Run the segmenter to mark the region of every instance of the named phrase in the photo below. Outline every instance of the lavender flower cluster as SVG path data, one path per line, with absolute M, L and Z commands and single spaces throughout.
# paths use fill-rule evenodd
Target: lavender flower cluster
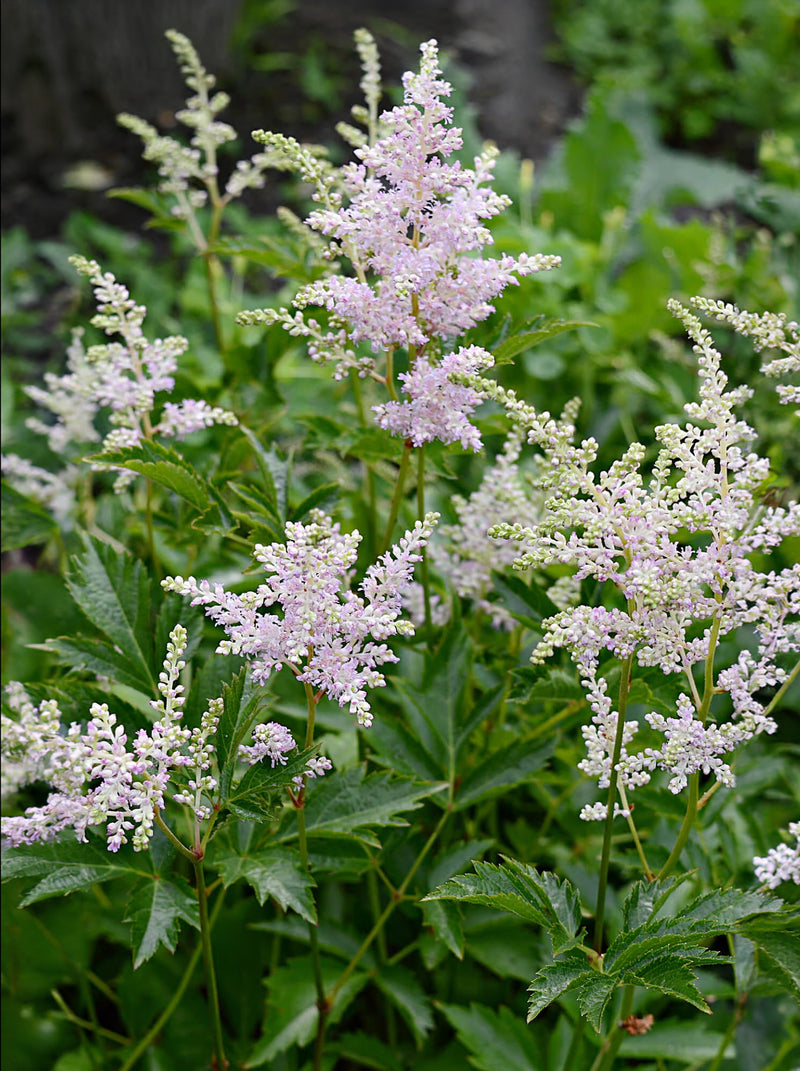
M 218 653 L 241 655 L 252 661 L 252 679 L 261 684 L 286 664 L 300 681 L 350 709 L 362 726 L 369 727 L 373 716 L 365 691 L 385 684 L 378 667 L 398 658 L 383 641 L 394 635 L 413 635 L 413 623 L 400 619 L 403 595 L 411 581 L 414 565 L 420 557 L 439 515 L 430 513 L 368 569 L 357 594 L 347 588 L 361 538 L 359 532 L 343 533 L 330 517 L 315 509 L 307 523 L 286 523 L 286 542 L 255 546 L 254 556 L 267 572 L 267 579 L 256 590 L 238 594 L 226 590 L 221 584 L 177 576 L 164 579 L 162 587 L 191 599 L 191 605 L 204 605 L 206 614 L 228 635 L 217 647 Z M 267 754 L 280 760 L 281 737 L 261 740 Z M 283 616 L 262 611 L 278 605 Z
M 137 304 L 111 273 L 103 273 L 97 263 L 77 256 L 70 260 L 92 282 L 99 312 L 90 322 L 110 336 L 118 335 L 122 340 L 84 348 L 81 331 L 75 331 L 68 352 L 68 372 L 63 376 L 45 373 L 46 388 L 31 386 L 25 389 L 31 398 L 56 418 L 49 424 L 35 417 L 27 421 L 29 428 L 46 436 L 52 452 L 61 456 L 73 445 L 99 442 L 101 438 L 94 421 L 105 410 L 113 427 L 101 442 L 100 450 L 110 452 L 156 437 L 179 438 L 215 424 L 237 425 L 235 414 L 197 399 L 165 403 L 158 420 L 154 416 L 157 394 L 172 391 L 178 359 L 189 346 L 181 335 L 149 341 L 142 330 L 147 308 Z M 56 477 L 12 454 L 3 458 L 3 472 L 15 487 L 63 515 L 68 512 L 73 499 L 69 489 L 79 470 L 73 465 Z M 114 490 L 120 491 L 136 478 L 134 473 L 120 469 Z M 93 467 L 101 470 L 114 467 L 96 461 Z
M 682 321 L 695 344 L 700 376 L 700 401 L 685 405 L 688 423 L 663 425 L 654 432 L 661 448 L 649 479 L 641 471 L 646 448 L 635 442 L 609 470 L 595 475 L 596 441 L 573 444 L 576 403 L 570 404 L 560 421 L 541 415 L 495 384 L 469 377 L 467 384 L 500 401 L 542 453 L 538 482 L 546 499 L 542 517 L 536 525 L 500 524 L 491 533 L 510 540 L 521 549 L 514 565 L 521 568 L 559 563 L 573 566 L 575 576 L 613 584 L 620 596 L 617 607 L 578 605 L 544 621 L 544 634 L 531 659 L 543 663 L 559 646 L 567 649 L 577 666 L 593 714 L 592 723 L 583 729 L 588 753 L 580 768 L 608 788 L 619 715 L 608 692 L 606 663 L 609 656 L 683 678 L 674 717 L 651 711 L 644 720 L 663 743 L 634 752 L 629 749 L 639 727 L 636 721 L 625 723 L 618 769 L 623 814 L 628 812 L 625 792 L 647 783 L 657 768 L 668 772 L 670 792 L 680 792 L 699 770 L 730 786 L 735 780 L 726 756 L 754 735 L 776 731 L 771 709 L 799 670 L 784 663 L 800 649 L 800 565 L 764 572 L 758 568 L 758 556 L 800 532 L 800 505 L 764 506 L 758 494 L 769 472 L 769 462 L 748 449 L 756 434 L 735 412 L 753 392 L 746 386 L 730 388 L 711 336 L 690 311 L 671 301 L 670 310 Z M 715 661 L 721 640 L 745 626 L 755 633 L 757 650 L 743 650 L 734 664 L 717 671 Z M 584 819 L 605 818 L 605 802 L 583 808 Z M 730 719 L 718 721 L 723 694 L 733 710 Z M 769 703 L 762 695 L 778 690 Z
M 456 387 L 449 377 L 453 372 L 474 373 L 491 364 L 491 355 L 476 347 L 463 348 L 436 361 L 434 347 L 472 327 L 493 312 L 492 300 L 522 276 L 557 267 L 561 258 L 539 254 L 485 258 L 475 255 L 493 240 L 486 223 L 511 203 L 490 186 L 497 149 L 489 145 L 469 169 L 452 158 L 462 146 L 461 130 L 451 126 L 453 110 L 444 103 L 452 88 L 441 76 L 435 40 L 422 45 L 420 71 L 404 75 L 404 103 L 380 115 L 379 137 L 354 149 L 359 162 L 346 165 L 338 176 L 295 142 L 280 135 L 258 131 L 253 136 L 286 156 L 316 188 L 315 198 L 323 206 L 309 215 L 306 225 L 331 239 L 329 258 L 344 256 L 352 263 L 353 275 L 335 274 L 301 288 L 293 301 L 295 311 L 266 309 L 239 314 L 239 323 L 281 324 L 291 334 L 307 338 L 312 359 L 335 364 L 335 376 L 342 379 L 352 368 L 362 377 L 371 376 L 394 391 L 390 370 L 380 375 L 374 358 L 358 355 L 354 347 L 366 342 L 375 354 L 404 346 L 410 355 L 410 371 L 401 375 L 401 390 L 410 399 L 401 403 L 396 398 L 375 408 L 378 424 L 418 446 L 435 439 L 476 450 L 481 438 L 468 419 L 480 399 L 470 388 Z M 376 68 L 367 64 L 366 95 L 374 113 L 376 106 Z M 328 309 L 327 328 L 304 313 L 310 305 Z
M 198 727 L 191 730 L 181 724 L 185 688 L 179 682 L 188 633 L 179 623 L 171 632 L 158 686 L 160 698 L 150 702 L 157 718 L 150 732 L 139 730 L 128 748 L 128 735 L 107 704 L 92 704 L 86 730 L 76 723 L 64 728 L 57 703 L 51 699 L 34 706 L 21 684 L 13 681 L 6 689 L 8 706 L 15 717 L 2 716 L 2 799 L 8 799 L 26 785 L 41 781 L 53 787 L 44 806 L 28 808 L 23 816 L 2 817 L 2 834 L 12 846 L 55 839 L 64 830 L 72 827 L 78 840 L 85 841 L 88 827 L 105 824 L 108 850 L 115 852 L 130 838 L 135 851 L 147 850 L 158 813 L 164 809 L 171 785 L 173 801 L 188 808 L 198 822 L 210 819 L 217 780 L 211 771 L 216 760 L 214 739 L 223 707 L 223 699 L 211 699 Z M 250 766 L 269 757 L 272 766 L 287 763 L 287 754 L 297 746 L 288 729 L 276 722 L 254 727 L 251 745 L 240 745 L 239 757 Z M 321 777 L 333 766 L 325 756 L 315 756 L 306 762 L 306 773 L 294 779 L 296 787 L 302 787 L 305 778 Z

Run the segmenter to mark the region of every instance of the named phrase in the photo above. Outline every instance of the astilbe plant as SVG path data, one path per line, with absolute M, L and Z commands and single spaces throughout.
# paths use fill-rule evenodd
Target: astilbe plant
M 86 348 L 76 334 L 66 372 L 27 392 L 54 420 L 29 423 L 72 468 L 55 475 L 23 458 L 4 458 L 4 471 L 38 524 L 37 500 L 57 513 L 72 558 L 65 583 L 83 618 L 70 634 L 40 645 L 66 671 L 51 683 L 10 684 L 3 719 L 4 878 L 37 878 L 24 903 L 126 877 L 134 968 L 175 949 L 183 922 L 200 935 L 162 1009 L 128 1038 L 75 1014 L 93 1066 L 129 1071 L 158 1059 L 201 956 L 216 1068 L 274 1066 L 429 1067 L 460 1071 L 466 1060 L 528 1071 L 610 1071 L 640 1034 L 667 1067 L 671 1019 L 698 1044 L 689 1009 L 708 1012 L 709 977 L 733 962 L 737 990 L 728 1025 L 711 1036 L 718 1071 L 756 984 L 797 995 L 795 912 L 770 892 L 800 884 L 798 822 L 722 854 L 722 808 L 752 775 L 747 752 L 772 757 L 799 668 L 800 569 L 790 557 L 800 526 L 798 503 L 768 504 L 762 492 L 771 473 L 739 411 L 753 391 L 731 385 L 715 342 L 691 310 L 669 303 L 694 342 L 701 386 L 682 423 L 666 423 L 600 472 L 596 440 L 576 441 L 578 401 L 554 419 L 485 375 L 496 363 L 479 330 L 509 285 L 559 264 L 556 255 L 483 256 L 509 198 L 493 189 L 494 147 L 464 166 L 435 41 L 422 45 L 420 69 L 404 76 L 402 103 L 381 114 L 378 51 L 366 30 L 356 34 L 366 103 L 342 129 L 356 160 L 335 168 L 321 150 L 276 133 L 255 132 L 266 149 L 219 180 L 218 152 L 235 134 L 218 116 L 227 104 L 186 37 L 167 34 L 192 95 L 176 118 L 192 132 L 189 145 L 123 115 L 160 171 L 156 196 L 127 193 L 186 229 L 207 272 L 210 317 L 223 362 L 230 338 L 220 300 L 222 211 L 235 196 L 263 184 L 268 167 L 296 170 L 315 192 L 307 219 L 281 217 L 313 254 L 315 269 L 286 308 L 242 312 L 237 319 L 307 340 L 309 355 L 351 383 L 364 449 L 365 494 L 319 482 L 322 458 L 293 470 L 278 441 L 264 446 L 260 414 L 235 415 L 202 399 L 170 401 L 186 339 L 146 337 L 143 306 L 93 260 L 73 259 L 94 287 L 99 311 L 91 323 L 113 340 Z M 799 369 L 797 323 L 700 297 L 691 304 L 771 351 L 763 372 L 782 379 Z M 101 496 L 89 536 L 74 532 L 68 485 L 86 464 L 115 471 L 117 491 L 138 474 L 147 480 L 147 500 Z M 201 472 L 167 443 L 216 424 L 227 425 L 224 453 Z M 470 456 L 473 494 L 454 494 L 450 468 L 424 473 L 426 446 Z M 480 469 L 484 432 L 481 403 L 498 402 L 513 426 L 495 459 Z M 187 1067 L 208 1064 L 206 1029 L 193 1007 L 178 1059 Z M 147 518 L 146 568 L 124 548 L 128 503 Z M 465 961 L 436 1007 L 460 1040 L 443 1042 L 432 1015 L 448 954 Z M 529 963 L 528 1027 L 510 981 Z M 269 991 L 263 1030 L 248 1010 L 263 979 Z M 513 916 L 505 931 L 470 905 Z M 405 494 L 412 451 L 417 451 L 416 496 Z M 479 983 L 499 1006 L 467 1004 Z M 337 425 L 333 447 L 362 441 Z M 578 685 L 557 661 L 563 649 L 577 669 Z M 515 354 L 534 342 L 525 332 L 509 341 Z M 424 507 L 431 491 L 450 523 Z M 779 384 L 781 401 L 796 402 L 796 386 Z M 293 417 L 294 384 L 287 382 L 286 412 Z M 325 443 L 325 419 L 314 416 L 313 429 Z M 251 582 L 249 554 L 264 574 Z

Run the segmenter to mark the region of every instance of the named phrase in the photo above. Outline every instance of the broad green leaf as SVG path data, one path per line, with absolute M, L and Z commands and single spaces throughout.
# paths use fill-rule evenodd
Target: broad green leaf
M 290 461 L 281 457 L 275 449 L 266 450 L 255 434 L 241 423 L 238 429 L 247 439 L 251 446 L 269 501 L 274 504 L 274 510 L 281 526 L 287 521 L 287 504 L 290 467 Z
M 306 805 L 306 828 L 309 836 L 325 834 L 349 834 L 368 830 L 373 827 L 404 826 L 408 824 L 400 815 L 419 808 L 422 800 L 445 789 L 445 784 L 426 784 L 392 777 L 388 774 L 377 772 L 367 776 L 364 764 L 328 774 L 308 795 Z M 279 834 L 283 840 L 293 839 L 296 835 L 296 823 L 291 815 L 291 821 L 285 819 Z
M 469 917 L 465 920 L 465 946 L 468 957 L 477 961 L 500 978 L 512 978 L 527 984 L 541 966 L 543 957 L 540 939 L 529 931 L 521 931 L 518 921 L 510 916 L 498 915 L 477 923 Z
M 492 577 L 495 588 L 503 597 L 503 604 L 514 617 L 534 626 L 558 613 L 558 608 L 551 600 L 544 589 L 535 582 L 526 583 L 518 576 L 512 573 L 505 574 L 493 571 Z
M 488 710 L 480 704 L 473 706 L 467 701 L 466 692 L 471 673 L 473 654 L 472 644 L 462 624 L 456 621 L 450 627 L 437 651 L 426 656 L 422 683 L 418 686 L 398 676 L 391 681 L 401 695 L 407 719 L 417 739 L 438 765 L 439 777 L 454 782 L 461 751 L 474 728 L 485 718 Z M 490 706 L 494 703 L 501 690 L 495 690 L 490 697 Z
M 501 1006 L 498 1012 L 484 1005 L 473 1003 L 468 1008 L 450 1004 L 437 1004 L 438 1008 L 457 1032 L 459 1040 L 470 1053 L 470 1063 L 481 1071 L 544 1071 L 546 1066 L 544 1054 L 524 1022 L 508 1008 Z
M 340 1035 L 326 1046 L 326 1050 L 334 1053 L 356 1066 L 373 1069 L 373 1071 L 403 1071 L 403 1066 L 393 1049 L 375 1037 L 360 1032 Z
M 397 1009 L 409 1027 L 415 1038 L 418 1048 L 422 1047 L 425 1037 L 433 1027 L 433 1019 L 430 999 L 413 973 L 406 968 L 399 965 L 382 965 L 374 976 L 374 983 Z
M 150 878 L 152 874 L 146 854 L 136 854 L 127 846 L 114 853 L 108 851 L 103 838 L 93 837 L 88 843 L 80 843 L 73 839 L 55 843 L 39 843 L 4 850 L 2 858 L 2 881 L 20 878 L 44 877 L 24 894 L 20 902 L 23 907 L 47 898 L 66 895 L 83 888 L 119 877 L 130 878 Z
M 0 545 L 3 552 L 19 549 L 30 545 L 46 543 L 58 529 L 53 518 L 43 507 L 33 500 L 23 495 L 3 479 L 1 492 L 3 524 L 0 533 Z
M 528 702 L 534 699 L 542 701 L 551 701 L 565 704 L 570 703 L 585 703 L 585 694 L 574 671 L 555 667 L 549 668 L 543 675 L 540 671 L 524 667 L 514 671 L 514 682 L 513 697 L 523 699 Z
M 222 686 L 223 711 L 218 724 L 216 735 L 217 760 L 220 773 L 219 784 L 220 795 L 223 801 L 227 800 L 235 771 L 238 763 L 238 749 L 253 721 L 259 702 L 265 698 L 266 692 L 258 692 L 254 695 L 247 669 L 243 668 L 230 682 Z
M 358 951 L 363 941 L 363 934 L 345 929 L 341 922 L 327 923 L 323 920 L 315 928 L 319 947 L 321 951 L 337 957 L 346 965 Z M 278 934 L 301 944 L 310 945 L 310 936 L 308 923 L 295 914 L 287 914 L 265 922 L 255 922 L 251 924 L 252 929 Z M 361 963 L 365 969 L 377 968 L 378 963 L 374 948 L 367 949 L 362 958 Z
M 311 492 L 295 507 L 291 511 L 291 521 L 300 521 L 313 509 L 318 508 L 324 503 L 334 503 L 339 494 L 340 486 L 336 483 L 325 483 Z
M 464 947 L 464 935 L 458 908 L 453 904 L 447 901 L 429 901 L 422 903 L 424 923 L 431 928 L 436 938 L 444 943 L 447 947 L 459 960 L 463 959 Z
M 293 755 L 285 765 L 278 764 L 273 768 L 263 760 L 250 767 L 235 786 L 231 789 L 226 804 L 238 817 L 258 821 L 273 819 L 279 809 L 277 798 L 279 793 L 292 785 L 292 779 L 304 773 L 306 761 L 315 753 L 313 749 L 306 749 Z
M 438 854 L 431 864 L 428 874 L 428 881 L 431 888 L 435 888 L 444 881 L 456 874 L 475 860 L 479 858 L 493 845 L 494 841 L 487 839 L 458 842 Z
M 400 774 L 424 780 L 435 781 L 441 776 L 442 771 L 430 752 L 405 725 L 401 719 L 389 716 L 385 716 L 375 721 L 370 730 L 370 742 L 377 745 L 376 761 L 392 769 Z
M 618 984 L 614 978 L 597 971 L 592 971 L 585 974 L 578 990 L 578 1004 L 584 1016 L 596 1032 L 600 1033 L 603 1028 L 603 1016 Z
M 543 768 L 555 750 L 556 740 L 551 740 L 544 744 L 533 741 L 514 742 L 494 753 L 466 776 L 457 789 L 454 801 L 454 809 L 459 810 L 483 800 L 492 798 L 505 792 L 509 789 L 526 781 Z
M 497 346 L 493 353 L 496 365 L 502 365 L 508 363 L 515 357 L 526 350 L 552 338 L 564 332 L 577 329 L 581 327 L 598 327 L 596 323 L 585 321 L 567 321 L 552 319 L 545 321 L 540 328 L 510 336 Z
M 152 696 L 154 692 L 154 685 L 150 676 L 145 676 L 142 664 L 138 661 L 132 661 L 124 654 L 107 642 L 78 635 L 70 637 L 58 637 L 41 644 L 32 645 L 37 649 L 52 653 L 59 663 L 78 670 L 82 670 L 115 680 L 120 685 L 124 685 L 140 694 Z
M 317 920 L 313 896 L 311 889 L 315 883 L 301 863 L 299 855 L 291 849 L 280 846 L 268 846 L 252 853 L 238 854 L 232 848 L 216 850 L 214 865 L 219 871 L 226 888 L 241 878 L 253 887 L 261 906 L 271 895 L 285 911 L 290 908 L 297 912 L 307 921 L 315 924 Z
M 619 1049 L 620 1055 L 634 1059 L 662 1059 L 696 1065 L 712 1060 L 720 1050 L 723 1035 L 710 1029 L 705 1023 L 671 1019 L 664 1022 L 657 1022 L 646 1034 L 625 1037 Z M 724 1051 L 723 1058 L 727 1060 L 735 1058 L 734 1044 L 732 1039 Z
M 743 934 L 756 945 L 758 971 L 800 999 L 800 935 L 797 914 L 777 913 L 772 916 L 757 918 L 747 922 L 741 928 Z
M 447 899 L 460 900 L 492 907 L 543 926 L 551 937 L 555 954 L 579 942 L 578 934 L 581 922 L 580 902 L 578 893 L 570 883 L 547 872 L 540 874 L 532 867 L 504 857 L 504 866 L 479 861 L 474 864 L 475 873 L 455 877 L 427 895 L 423 900 Z
M 588 973 L 596 973 L 590 968 L 586 954 L 579 949 L 571 948 L 554 962 L 543 967 L 536 973 L 528 988 L 530 995 L 528 1009 L 528 1022 L 532 1020 L 551 1003 L 567 992 L 588 982 Z
M 144 440 L 136 445 L 97 455 L 92 459 L 130 470 L 146 477 L 176 494 L 195 509 L 203 513 L 212 507 L 213 501 L 209 486 L 191 464 L 172 448 L 150 440 Z
M 141 690 L 155 693 L 156 680 L 152 669 L 152 635 L 150 625 L 151 586 L 141 563 L 103 543 L 88 536 L 84 536 L 84 555 L 72 559 L 66 582 L 75 601 L 90 621 L 107 636 L 136 670 L 140 680 L 149 684 Z
M 656 990 L 670 996 L 676 997 L 685 1001 L 707 1014 L 712 1013 L 695 983 L 695 974 L 691 964 L 681 957 L 673 956 L 664 956 L 642 969 L 624 972 L 624 985 L 633 984 Z
M 314 1037 L 318 1017 L 317 996 L 313 972 L 309 970 L 308 960 L 305 956 L 275 970 L 267 978 L 269 993 L 262 1037 L 256 1044 L 244 1068 L 256 1068 L 268 1063 L 293 1045 L 305 1045 Z M 354 972 L 337 992 L 327 1023 L 334 1026 L 369 979 L 365 972 Z M 322 957 L 320 964 L 323 983 L 328 993 L 342 974 L 342 963 Z
M 164 946 L 171 952 L 175 951 L 181 920 L 198 929 L 200 924 L 197 898 L 187 883 L 178 877 L 168 881 L 154 877 L 135 886 L 128 901 L 124 922 L 131 924 L 134 970 L 155 954 L 159 947 Z

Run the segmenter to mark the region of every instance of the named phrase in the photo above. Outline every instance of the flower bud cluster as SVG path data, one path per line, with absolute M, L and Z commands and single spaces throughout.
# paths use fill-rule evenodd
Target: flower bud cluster
M 121 340 L 84 348 L 80 331 L 75 332 L 68 353 L 68 372 L 62 376 L 45 374 L 46 388 L 28 387 L 27 394 L 56 417 L 50 425 L 36 418 L 28 421 L 28 427 L 47 436 L 50 449 L 62 456 L 71 445 L 98 442 L 101 437 L 95 426 L 95 419 L 107 414 L 112 427 L 102 440 L 101 450 L 107 453 L 136 445 L 144 439 L 156 436 L 181 439 L 194 432 L 216 424 L 237 425 L 235 414 L 195 399 L 165 403 L 159 420 L 155 419 L 156 394 L 172 391 L 179 357 L 188 349 L 188 341 L 180 335 L 149 341 L 142 330 L 147 308 L 137 304 L 111 273 L 104 273 L 97 263 L 75 255 L 70 262 L 93 283 L 98 312 L 90 323 L 110 336 L 118 335 Z M 74 501 L 75 470 L 71 467 L 54 477 L 12 455 L 3 458 L 3 472 L 17 489 L 52 509 L 58 517 L 69 511 Z M 120 491 L 136 478 L 134 473 L 96 461 L 94 468 L 119 472 L 114 490 Z
M 161 586 L 191 599 L 191 604 L 205 606 L 205 612 L 228 636 L 217 647 L 218 653 L 240 655 L 252 660 L 252 677 L 259 685 L 286 664 L 299 680 L 351 710 L 361 725 L 370 726 L 373 717 L 365 692 L 386 683 L 378 667 L 398 658 L 383 641 L 395 635 L 413 635 L 413 623 L 400 619 L 402 599 L 411 582 L 414 567 L 439 515 L 430 513 L 368 569 L 357 595 L 348 586 L 361 537 L 357 531 L 345 534 L 326 514 L 314 509 L 307 523 L 287 523 L 286 542 L 255 546 L 254 556 L 267 572 L 267 579 L 255 590 L 236 595 L 217 583 L 178 576 L 165 579 Z M 284 737 L 267 726 L 248 752 L 256 761 L 266 755 L 279 761 Z M 283 614 L 265 612 L 278 606 Z
M 783 882 L 791 881 L 795 884 L 800 884 L 800 821 L 790 823 L 788 828 L 789 836 L 795 840 L 795 844 L 782 843 L 775 848 L 770 849 L 766 857 L 755 857 L 753 862 L 756 879 L 769 889 L 773 889 Z
M 57 703 L 49 699 L 35 707 L 20 684 L 11 684 L 7 690 L 9 705 L 16 718 L 3 717 L 3 795 L 36 781 L 46 781 L 52 789 L 44 806 L 28 808 L 22 817 L 2 817 L 2 834 L 13 846 L 51 840 L 67 828 L 73 828 L 78 840 L 86 840 L 87 827 L 105 824 L 108 849 L 115 852 L 130 839 L 135 850 L 146 850 L 153 833 L 156 814 L 164 808 L 170 781 L 179 778 L 180 789 L 172 798 L 189 806 L 200 820 L 210 815 L 206 800 L 216 787 L 216 780 L 206 773 L 214 759 L 211 741 L 221 712 L 221 700 L 212 700 L 198 730 L 182 727 L 183 687 L 178 682 L 187 641 L 186 629 L 177 624 L 170 634 L 167 653 L 158 682 L 159 699 L 151 704 L 158 717 L 150 732 L 139 730 L 132 741 L 107 704 L 93 703 L 85 730 L 76 722 L 64 729 Z M 193 767 L 195 775 L 187 782 L 178 772 Z

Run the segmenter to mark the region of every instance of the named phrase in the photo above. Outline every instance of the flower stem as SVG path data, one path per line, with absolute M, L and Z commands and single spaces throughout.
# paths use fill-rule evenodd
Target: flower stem
M 619 1017 L 604 1040 L 592 1065 L 590 1071 L 608 1071 L 612 1068 L 617 1053 L 624 1038 L 624 1032 L 619 1024 L 629 1017 L 632 1011 L 635 986 L 629 985 L 625 987 L 622 1005 Z
M 336 996 L 355 969 L 372 943 L 383 929 L 387 920 L 405 897 L 405 892 L 421 864 L 438 837 L 451 812 L 450 806 L 443 812 L 442 816 L 417 857 L 402 883 L 393 893 L 388 903 L 357 951 L 351 959 L 347 966 L 327 995 L 327 1002 L 332 1006 Z
M 709 1065 L 706 1071 L 717 1071 L 725 1058 L 725 1053 L 735 1034 L 736 1028 L 742 1018 L 743 1012 L 742 998 L 736 1001 L 736 1002 L 726 1030 L 721 1041 L 719 1049 Z
M 430 587 L 428 563 L 428 546 L 422 549 L 421 574 L 424 597 L 425 631 L 426 636 L 429 640 L 431 635 L 432 625 Z M 425 448 L 423 444 L 418 451 L 417 488 L 417 513 L 420 520 L 425 518 L 425 490 L 424 486 Z
M 131 1071 L 150 1045 L 160 1033 L 180 1003 L 198 964 L 202 951 L 202 942 L 198 941 L 193 951 L 182 977 L 169 1002 L 144 1036 L 127 1056 L 119 1071 Z M 209 928 L 212 929 L 220 912 L 224 899 L 225 893 L 223 889 L 219 895 L 214 906 L 209 922 Z
M 212 1015 L 215 1039 L 215 1058 L 218 1071 L 226 1071 L 229 1065 L 225 1055 L 216 976 L 214 968 L 206 891 L 202 859 L 194 859 L 194 869 L 200 918 L 200 931 L 208 997 Z
M 402 500 L 407 476 L 410 465 L 411 452 L 413 447 L 410 441 L 406 439 L 401 458 L 394 492 L 391 504 L 389 517 L 384 535 L 381 553 L 385 552 L 390 546 L 394 529 Z
M 634 655 L 630 654 L 622 663 L 619 691 L 616 734 L 612 754 L 608 793 L 608 801 L 600 868 L 597 903 L 595 915 L 594 949 L 599 954 L 602 948 L 605 905 L 610 859 L 618 776 L 617 766 L 620 759 L 631 673 Z
M 696 818 L 698 807 L 699 783 L 699 772 L 694 772 L 689 779 L 689 793 L 686 812 L 684 816 L 683 822 L 674 846 L 666 862 L 657 875 L 658 881 L 666 878 L 676 865 L 687 842 Z

